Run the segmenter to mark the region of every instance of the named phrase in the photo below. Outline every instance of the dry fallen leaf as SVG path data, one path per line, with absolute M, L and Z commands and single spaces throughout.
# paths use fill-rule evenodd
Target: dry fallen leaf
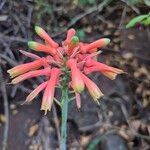
M 38 129 L 39 125 L 38 127 L 38 124 L 34 124 L 36 125 L 31 126 L 29 129 L 28 135 L 31 137 L 32 136 L 33 136 Z
M 0 115 L 0 122 L 5 123 L 6 121 L 6 119 L 5 115 L 1 114 Z

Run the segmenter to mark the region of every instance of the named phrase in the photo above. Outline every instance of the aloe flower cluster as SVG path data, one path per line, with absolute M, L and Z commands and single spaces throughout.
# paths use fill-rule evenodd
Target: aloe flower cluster
M 97 57 L 101 52 L 99 49 L 107 45 L 111 41 L 106 38 L 99 39 L 91 43 L 86 43 L 80 42 L 78 38 L 74 29 L 70 29 L 68 30 L 66 39 L 60 45 L 56 42 L 47 34 L 45 30 L 38 26 L 35 26 L 35 32 L 44 40 L 43 44 L 36 42 L 32 41 L 28 42 L 29 48 L 35 51 L 41 52 L 47 55 L 44 57 L 40 57 L 35 54 L 24 51 L 20 51 L 25 55 L 34 59 L 34 61 L 27 63 L 19 65 L 7 71 L 12 79 L 11 83 L 16 84 L 27 79 L 40 76 L 47 76 L 46 80 L 34 89 L 27 97 L 25 102 L 29 102 L 33 100 L 41 91 L 44 91 L 43 97 L 42 99 L 41 110 L 45 110 L 45 115 L 49 109 L 50 111 L 54 100 L 55 92 L 55 87 L 62 87 L 66 86 L 71 91 L 73 90 L 75 95 L 77 107 L 80 108 L 81 104 L 80 94 L 84 91 L 85 87 L 96 102 L 103 96 L 103 94 L 96 84 L 88 77 L 88 74 L 95 72 L 99 72 L 112 80 L 115 79 L 116 75 L 123 73 L 123 71 L 119 69 L 112 67 L 106 65 L 97 61 Z

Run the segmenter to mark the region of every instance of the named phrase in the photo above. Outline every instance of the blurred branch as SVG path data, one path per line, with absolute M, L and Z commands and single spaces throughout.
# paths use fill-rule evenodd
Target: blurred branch
M 6 120 L 5 123 L 4 130 L 3 141 L 2 146 L 2 150 L 6 150 L 7 148 L 8 135 L 9 125 L 9 114 L 8 103 L 8 99 L 6 90 L 6 86 L 3 75 L 2 71 L 2 67 L 0 67 L 0 82 L 2 95 L 4 102 L 4 111 Z
M 27 39 L 19 37 L 12 36 L 8 36 L 0 33 L 0 38 L 1 38 L 7 41 L 15 41 L 25 43 L 27 42 Z
M 55 126 L 58 140 L 58 141 L 60 145 L 60 137 L 59 124 L 60 124 L 59 121 L 58 116 L 56 111 L 56 107 L 54 103 L 52 107 L 53 116 L 54 120 L 53 118 Z
M 138 8 L 133 5 L 127 0 L 121 0 L 122 2 L 129 6 L 132 10 L 138 14 L 140 14 L 140 12 Z

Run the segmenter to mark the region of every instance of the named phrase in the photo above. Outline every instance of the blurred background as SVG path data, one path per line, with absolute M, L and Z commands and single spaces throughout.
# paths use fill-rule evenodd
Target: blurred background
M 27 46 L 27 41 L 32 40 L 41 41 L 34 32 L 34 26 L 39 25 L 49 33 L 49 35 L 59 42 L 65 39 L 67 29 L 71 28 L 75 28 L 80 41 L 91 42 L 99 38 L 107 37 L 111 39 L 111 43 L 106 48 L 102 49 L 103 53 L 99 56 L 99 61 L 104 62 L 109 65 L 122 69 L 128 74 L 119 75 L 116 80 L 112 81 L 101 75 L 96 73 L 92 75 L 92 77 L 105 95 L 101 100 L 99 105 L 93 102 L 92 99 L 87 92 L 82 94 L 82 106 L 81 111 L 77 109 L 74 101 L 70 103 L 69 109 L 68 126 L 68 150 L 82 149 L 93 150 L 150 150 L 150 72 L 149 68 L 150 64 L 150 26 L 147 26 L 139 24 L 132 28 L 126 29 L 126 24 L 133 18 L 142 14 L 148 14 L 150 10 L 150 0 L 64 0 L 0 0 L 0 149 L 4 150 L 5 145 L 10 150 L 52 150 L 58 149 L 59 141 L 60 137 L 59 133 L 60 111 L 56 104 L 54 104 L 51 112 L 45 117 L 40 110 L 41 94 L 31 103 L 23 106 L 21 104 L 29 93 L 41 82 L 41 78 L 29 80 L 17 85 L 9 85 L 10 79 L 7 70 L 19 64 L 32 61 L 21 54 L 19 50 L 31 51 Z

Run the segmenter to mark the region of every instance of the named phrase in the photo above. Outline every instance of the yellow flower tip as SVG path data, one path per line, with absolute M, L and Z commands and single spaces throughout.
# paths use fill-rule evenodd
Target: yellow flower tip
M 47 113 L 47 110 L 45 110 L 44 115 L 48 114 Z
M 12 75 L 12 71 L 11 70 L 7 70 L 7 73 L 11 76 Z
M 111 67 L 109 68 L 112 69 L 108 71 L 104 71 L 101 73 L 107 77 L 112 80 L 116 79 L 117 75 L 125 73 L 123 70 L 117 68 Z
M 32 49 L 36 49 L 37 43 L 33 41 L 29 41 L 28 43 L 28 47 Z
M 43 29 L 41 27 L 37 26 L 35 26 L 35 31 L 37 34 L 41 34 L 40 33 Z
M 78 93 L 82 93 L 84 89 L 84 83 L 83 85 L 75 87 L 74 86 L 74 91 Z
M 99 106 L 100 104 L 100 103 L 97 99 L 96 101 Z
M 100 97 L 95 100 L 99 106 L 100 104 L 99 100 L 105 95 L 101 92 L 100 96 L 98 96 Z
M 44 111 L 44 115 L 46 115 L 48 111 L 50 111 L 49 105 L 47 104 L 42 104 L 41 109 L 40 110 Z
M 112 80 L 116 79 L 117 75 L 117 73 L 111 72 L 103 72 L 101 73 L 107 77 Z
M 16 72 L 9 70 L 11 71 L 7 71 L 8 74 L 9 72 L 9 76 L 12 78 L 16 76 L 17 76 Z
M 8 72 L 6 73 L 9 73 L 9 75 L 12 71 L 12 69 L 10 69 L 6 71 Z
M 19 82 L 15 79 L 13 79 L 10 84 L 17 84 Z
M 41 108 L 40 110 L 44 111 L 44 115 L 46 115 L 49 110 L 50 112 L 50 109 Z
M 19 75 L 20 74 L 22 74 L 18 72 L 10 69 L 11 70 L 7 70 L 7 73 L 9 73 L 10 78 L 13 78 Z
M 102 39 L 104 40 L 106 46 L 107 45 L 110 43 L 110 39 L 106 38 Z
M 101 91 L 101 94 L 99 98 L 99 99 L 103 97 L 104 95 Z
M 99 90 L 97 90 L 99 91 L 92 96 L 94 100 L 95 101 L 99 103 L 99 101 L 97 101 L 105 95 Z M 92 95 L 92 94 L 91 93 L 91 95 Z
M 17 76 L 18 75 L 11 74 L 10 77 L 11 79 Z

